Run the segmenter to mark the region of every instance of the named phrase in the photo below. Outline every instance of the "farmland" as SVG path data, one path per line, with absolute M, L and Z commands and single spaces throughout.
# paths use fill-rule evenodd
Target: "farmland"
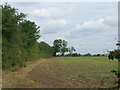
M 91 4 L 77 3 L 54 3 L 30 3 L 23 3 L 18 6 L 18 3 L 6 2 L 2 2 L 1 9 L 2 13 L 0 13 L 1 20 L 1 24 L 0 28 L 2 29 L 1 33 L 2 43 L 1 54 L 2 60 L 1 58 L 2 70 L 2 82 L 3 88 L 111 88 L 120 87 L 120 85 L 117 85 L 119 80 L 118 62 L 120 57 L 120 49 L 115 46 L 116 44 L 115 40 L 117 40 L 116 35 L 117 37 L 117 25 L 110 25 L 114 20 L 117 15 L 113 15 L 110 13 L 116 14 L 115 12 L 111 12 L 118 10 L 115 8 L 114 10 L 110 3 L 95 3 Z M 110 11 L 106 13 L 100 11 L 108 11 L 108 6 Z M 112 5 L 113 6 L 117 7 L 118 3 Z M 111 24 L 117 24 L 116 22 Z M 111 60 L 108 60 L 108 56 Z M 106 6 L 107 8 L 102 8 Z
M 6 87 L 12 87 L 19 88 L 23 87 L 46 88 L 111 88 L 115 86 L 115 81 L 117 80 L 116 76 L 112 73 L 110 72 L 113 70 L 117 70 L 118 68 L 118 61 L 116 60 L 108 60 L 107 57 L 103 56 L 104 57 L 62 57 L 50 58 L 42 60 L 39 60 L 30 64 L 30 62 L 27 66 L 27 67 L 21 69 L 14 72 L 9 72 L 3 71 L 3 77 L 4 75 L 3 83 L 4 81 L 3 86 Z M 11 81 L 8 80 L 11 79 Z M 7 74 L 8 73 L 10 74 Z

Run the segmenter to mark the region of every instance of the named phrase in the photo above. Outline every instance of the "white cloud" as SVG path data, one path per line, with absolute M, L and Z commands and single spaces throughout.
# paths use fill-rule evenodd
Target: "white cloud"
M 118 17 L 116 16 L 112 17 L 114 16 L 108 16 L 104 18 L 104 23 L 111 26 L 117 27 L 118 23 Z
M 90 35 L 95 34 L 94 36 L 96 36 L 97 34 L 100 35 L 101 34 L 101 35 L 105 35 L 105 34 L 108 35 L 109 34 L 109 35 L 113 35 L 113 34 L 116 35 L 117 34 L 117 25 L 116 25 L 117 23 L 114 23 L 114 25 L 112 23 L 115 22 L 115 20 L 112 21 L 112 17 L 111 18 L 105 17 L 105 18 L 101 18 L 95 21 L 86 21 L 84 23 L 81 23 L 81 24 L 78 23 L 74 26 L 74 28 L 70 31 L 66 33 L 66 36 L 65 37 L 67 37 L 67 38 L 79 38 L 80 36 L 83 36 L 83 37 L 87 35 L 87 36 L 94 37 Z M 116 19 L 115 17 L 114 19 Z M 115 25 L 116 25 L 116 28 Z M 112 24 L 112 25 L 111 24 Z M 111 33 L 110 33 L 111 32 Z
M 94 37 L 96 36 L 101 34 L 102 35 L 106 35 L 110 36 L 111 34 L 111 36 L 115 35 L 113 36 L 117 35 L 118 31 L 117 33 L 117 27 L 118 29 L 117 24 L 117 19 L 116 21 L 117 17 L 107 16 L 108 17 L 101 18 L 95 21 L 84 21 L 86 22 L 79 24 L 78 22 L 71 31 L 67 32 L 65 37 L 70 38 L 79 38 L 80 36 L 84 36 L 83 37 L 87 35 L 91 37 L 93 37 L 93 36 L 90 35 L 94 34 Z
M 60 8 L 55 7 L 51 7 L 49 8 L 44 8 L 36 9 L 32 11 L 30 11 L 28 15 L 31 17 L 45 18 L 53 18 L 63 16 L 61 12 Z
M 120 0 L 58 0 L 60 1 L 56 0 L 34 0 L 34 2 L 118 2 Z M 32 2 L 33 4 L 33 0 L 14 0 L 11 2 Z M 12 0 L 2 0 L 5 2 L 10 2 Z
M 96 21 L 87 21 L 82 24 L 76 24 L 76 29 L 79 30 L 95 30 L 97 31 L 102 30 L 100 31 L 105 30 L 109 30 L 110 28 L 110 26 L 109 26 L 104 23 L 104 19 L 102 18 Z
M 41 26 L 40 33 L 41 36 L 40 41 L 44 41 L 51 45 L 52 45 L 53 40 L 57 39 L 58 38 L 64 39 L 69 42 L 68 43 L 69 46 L 73 46 L 76 48 L 77 52 L 84 53 L 90 52 L 92 53 L 97 52 L 95 53 L 104 52 L 101 50 L 106 49 L 113 49 L 117 46 L 115 46 L 116 41 L 113 39 L 118 37 L 117 32 L 117 13 L 118 3 L 95 3 L 97 2 L 91 3 L 83 3 L 85 2 L 79 3 L 70 3 L 72 2 L 66 3 L 63 2 L 59 3 L 36 3 L 30 2 L 32 3 L 24 2 L 22 3 L 13 3 L 12 6 L 19 9 L 20 12 L 27 13 L 28 15 L 28 19 L 36 22 L 38 26 Z
M 48 25 L 55 27 L 59 27 L 60 28 L 61 27 L 62 28 L 67 25 L 67 21 L 63 19 L 60 19 L 56 20 L 50 20 L 48 21 Z
M 43 8 L 41 9 L 37 9 L 29 13 L 29 15 L 35 17 L 35 16 L 40 17 L 49 17 L 50 15 L 50 13 L 47 9 Z
M 70 31 L 66 33 L 65 38 L 71 43 L 75 42 L 74 43 L 73 47 L 74 46 L 76 47 L 78 52 L 85 53 L 89 51 L 90 53 L 92 52 L 96 53 L 98 52 L 103 53 L 102 49 L 107 49 L 111 50 L 115 48 L 116 47 L 115 44 L 116 43 L 114 39 L 115 38 L 117 37 L 117 26 L 116 24 L 118 23 L 112 23 L 117 21 L 115 20 L 117 17 L 114 18 L 114 21 L 113 19 L 112 21 L 113 17 L 104 17 L 106 18 L 101 18 L 95 21 L 85 21 L 84 23 L 80 23 L 79 25 L 79 23 L 75 24 L 74 28 Z M 95 47 L 97 48 L 94 48 Z
M 64 19 L 52 19 L 48 20 L 46 22 L 42 23 L 42 29 L 43 27 L 42 32 L 45 34 L 49 34 L 58 32 L 64 29 L 69 23 L 69 22 Z

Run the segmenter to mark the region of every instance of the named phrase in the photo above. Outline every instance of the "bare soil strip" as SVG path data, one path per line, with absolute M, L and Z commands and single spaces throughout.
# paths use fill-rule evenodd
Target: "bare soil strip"
M 17 88 L 15 87 L 19 88 L 20 86 L 20 88 L 24 87 L 22 88 L 27 87 L 34 87 L 34 85 L 38 85 L 37 84 L 35 81 L 31 80 L 26 77 L 31 70 L 32 72 L 32 68 L 33 70 L 34 68 L 42 63 L 48 61 L 46 60 L 56 59 L 54 58 L 46 58 L 48 59 L 43 59 L 37 60 L 33 62 L 34 61 L 30 62 L 26 62 L 27 67 L 19 68 L 18 66 L 17 71 L 13 72 L 7 71 L 8 70 L 3 70 L 2 75 L 2 80 L 3 78 L 2 83 L 3 86 L 1 87 L 6 88 Z
M 87 62 L 79 63 L 80 62 L 74 63 L 67 63 L 59 62 L 56 60 L 61 59 L 61 57 L 58 57 L 54 58 L 50 58 L 38 60 L 34 62 L 27 62 L 27 67 L 22 68 L 18 68 L 18 70 L 14 72 L 7 71 L 3 71 L 3 87 L 6 88 L 107 88 L 113 86 L 114 86 L 114 82 L 118 79 L 114 76 L 115 75 L 110 73 L 112 72 L 106 72 L 102 73 L 98 71 L 92 72 L 94 70 L 98 70 L 96 69 L 97 67 L 99 71 L 100 70 L 105 70 L 105 65 L 98 66 L 94 67 L 95 66 L 89 65 L 91 64 Z M 110 62 L 108 63 L 113 63 L 111 62 Z
M 32 80 L 38 83 L 35 87 L 36 88 L 108 88 L 114 86 L 114 82 L 115 82 L 117 78 L 109 72 L 103 73 L 106 75 L 104 75 L 100 72 L 93 72 L 83 71 L 85 70 L 92 69 L 90 70 L 97 68 L 90 65 L 90 66 L 81 65 L 83 64 L 79 63 L 63 63 L 57 62 L 53 60 L 49 61 L 51 60 L 48 61 L 44 63 L 44 62 L 39 65 L 36 67 L 30 72 L 29 73 L 27 77 Z

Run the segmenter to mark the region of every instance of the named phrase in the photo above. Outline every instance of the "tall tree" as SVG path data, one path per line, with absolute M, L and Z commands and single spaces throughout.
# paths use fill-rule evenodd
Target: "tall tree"
M 59 39 L 55 40 L 54 40 L 53 44 L 54 50 L 54 54 L 53 54 L 55 57 L 57 52 L 61 53 L 62 57 L 64 54 L 64 53 L 68 51 L 67 46 L 67 41 Z
M 19 31 L 18 26 L 19 22 L 20 22 L 24 19 L 26 15 L 22 13 L 18 13 L 17 9 L 11 7 L 10 5 L 6 4 L 2 6 L 2 29 L 3 37 L 6 37 L 6 39 L 10 39 L 12 36 L 12 35 L 15 31 Z
M 64 53 L 68 51 L 67 45 L 67 41 L 63 40 L 62 39 L 62 43 L 61 52 L 63 57 L 64 55 Z
M 69 47 L 68 50 L 70 54 L 71 56 L 75 50 L 76 51 L 74 47 Z
M 62 40 L 60 39 L 56 40 L 55 39 L 53 43 L 54 51 L 53 56 L 56 56 L 56 53 L 59 52 L 60 52 L 62 45 Z
M 32 45 L 38 41 L 36 40 L 40 38 L 40 30 L 39 29 L 40 27 L 35 24 L 35 23 L 28 20 L 25 20 L 21 22 L 19 26 L 21 30 L 24 35 L 23 37 L 24 37 L 23 41 L 24 43 L 24 47 L 26 48 L 30 48 L 28 47 L 34 46 Z
M 19 13 L 17 10 L 17 9 L 11 7 L 10 5 L 6 4 L 1 6 L 2 8 L 2 38 L 3 36 L 2 40 L 2 44 L 3 48 L 2 46 L 3 53 L 2 51 L 3 59 L 2 57 L 3 61 L 3 68 L 6 68 L 16 65 L 17 62 L 21 63 L 19 62 L 21 62 L 20 58 L 21 44 L 21 39 L 22 35 L 20 34 L 22 34 L 19 28 L 19 24 L 23 19 L 24 21 L 24 19 L 26 15 L 22 13 Z
M 2 65 L 4 69 L 7 68 L 12 67 L 16 65 L 21 65 L 27 60 L 36 59 L 34 58 L 39 58 L 39 49 L 38 45 L 37 40 L 40 36 L 39 33 L 40 32 L 39 27 L 35 23 L 25 19 L 26 16 L 27 15 L 23 13 L 19 13 L 17 9 L 11 7 L 10 5 L 6 4 L 4 5 L 2 5 L 2 36 L 2 51 L 3 49 L 2 56 Z M 0 15 L 1 17 L 1 13 Z

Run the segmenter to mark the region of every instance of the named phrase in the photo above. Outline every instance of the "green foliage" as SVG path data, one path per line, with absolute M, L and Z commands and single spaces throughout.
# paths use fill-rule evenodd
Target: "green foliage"
M 75 50 L 76 51 L 74 47 L 69 47 L 68 50 L 70 54 L 71 56 Z
M 88 53 L 83 56 L 92 56 L 90 55 L 92 54 Z M 98 55 L 99 55 L 99 54 L 98 53 Z
M 63 40 L 62 41 L 62 45 L 61 49 L 62 57 L 66 51 L 67 52 L 68 52 L 67 43 L 67 41 Z
M 61 42 L 62 44 L 62 40 L 60 39 L 58 40 L 54 40 L 53 44 L 54 50 L 54 54 L 52 55 L 56 56 L 56 53 L 59 52 L 60 52 L 60 48 L 62 47 Z
M 10 7 L 12 6 L 5 4 L 7 5 L 3 5 L 2 8 L 2 32 L 4 37 L 6 37 L 6 39 L 11 39 L 12 35 L 14 32 L 19 30 L 18 27 L 18 23 L 24 19 L 26 15 L 22 13 L 18 13 L 17 10 L 18 9 L 12 8 Z
M 77 56 L 83 56 L 81 54 L 77 53 L 73 53 L 72 56 L 76 57 Z
M 53 55 L 53 47 L 49 46 L 47 43 L 43 42 L 41 42 L 40 44 L 39 42 L 40 55 L 42 57 L 52 57 Z
M 114 56 L 116 59 L 120 59 L 120 50 L 116 49 L 118 50 L 114 50 Z
M 39 43 L 37 41 L 40 37 L 40 32 L 39 28 L 41 28 L 34 23 L 36 22 L 32 22 L 30 21 L 25 19 L 26 14 L 22 13 L 19 13 L 17 9 L 11 7 L 10 5 L 6 4 L 2 6 L 2 42 L 3 40 L 2 45 L 3 46 L 2 49 L 3 49 L 2 54 L 2 65 L 3 69 L 8 69 L 17 65 L 20 66 L 25 66 L 25 62 L 29 60 L 33 60 L 37 59 L 41 57 L 51 57 L 53 54 L 53 48 L 51 47 L 47 44 L 43 42 Z
M 67 41 L 59 39 L 58 40 L 54 40 L 53 44 L 54 50 L 54 54 L 52 55 L 56 56 L 56 53 L 59 52 L 62 54 L 63 57 L 64 53 L 68 51 L 67 45 Z
M 24 41 L 24 47 L 27 48 L 31 47 L 33 44 L 37 42 L 37 38 L 38 40 L 40 36 L 39 34 L 40 30 L 38 29 L 41 27 L 37 27 L 37 25 L 35 23 L 28 20 L 25 20 L 21 22 L 20 25 L 19 25 L 22 32 L 23 34 L 24 32 L 24 39 L 25 43 Z M 30 47 L 25 47 L 25 46 L 29 46 Z
M 21 63 L 21 59 L 20 56 L 21 56 L 19 52 L 20 52 L 22 42 L 21 44 L 21 34 L 22 34 L 20 30 L 19 29 L 19 23 L 25 16 L 25 14 L 20 13 L 19 14 L 15 8 L 11 8 L 11 6 L 6 4 L 7 5 L 2 6 L 2 32 L 3 40 L 2 44 L 3 48 L 2 47 L 3 51 L 2 53 L 3 57 L 2 56 L 3 64 L 3 68 L 9 68 L 9 67 L 17 65 L 17 63 Z

